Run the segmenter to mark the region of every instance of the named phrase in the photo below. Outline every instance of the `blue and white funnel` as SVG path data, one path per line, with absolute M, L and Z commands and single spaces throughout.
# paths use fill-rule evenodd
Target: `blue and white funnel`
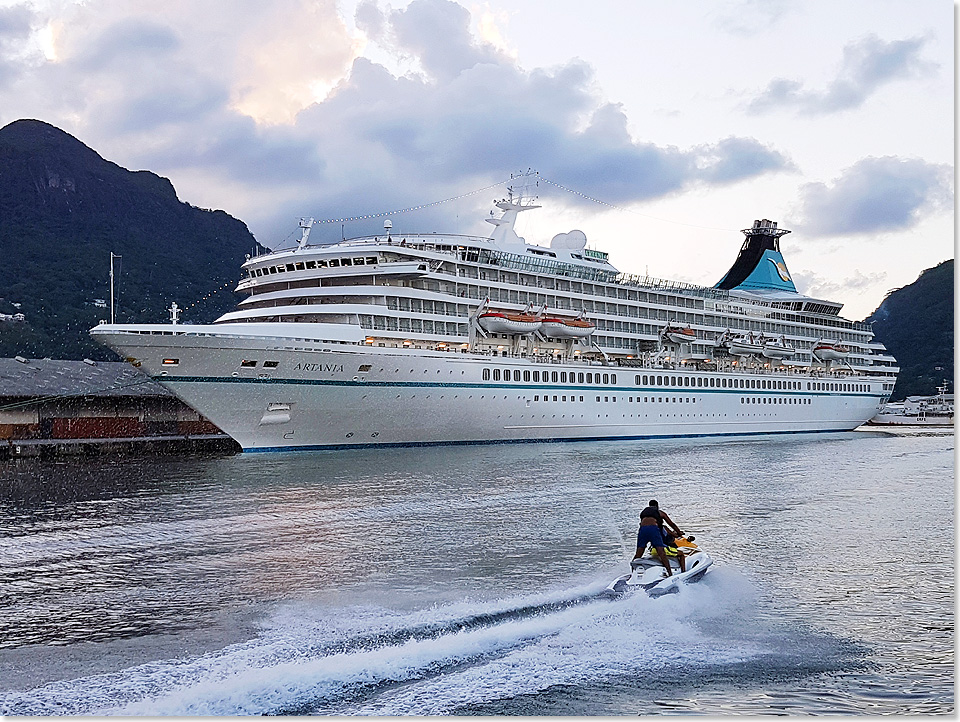
M 742 230 L 746 239 L 734 264 L 715 288 L 726 290 L 734 289 L 753 290 L 778 290 L 798 293 L 779 248 L 779 238 L 791 231 L 777 228 L 777 223 L 769 220 L 755 220 L 751 228 Z

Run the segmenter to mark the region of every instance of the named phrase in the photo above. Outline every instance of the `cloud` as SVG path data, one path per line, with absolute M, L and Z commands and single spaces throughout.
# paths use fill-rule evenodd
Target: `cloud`
M 753 138 L 730 138 L 689 148 L 656 145 L 632 137 L 623 107 L 600 98 L 592 67 L 577 59 L 553 68 L 524 70 L 511 58 L 468 33 L 469 17 L 463 8 L 445 0 L 415 0 L 407 8 L 382 14 L 370 1 L 358 7 L 358 24 L 378 40 L 386 39 L 392 52 L 419 57 L 423 72 L 396 78 L 380 65 L 358 58 L 350 75 L 327 100 L 301 113 L 297 126 L 304 131 L 328 129 L 342 141 L 341 149 L 354 159 L 341 161 L 358 169 L 366 179 L 392 175 L 417 179 L 421 189 L 433 181 L 462 183 L 465 178 L 505 178 L 518 168 L 537 167 L 546 177 L 612 203 L 626 203 L 663 196 L 697 184 L 719 185 L 790 167 L 787 158 Z M 430 193 L 440 198 L 446 193 L 438 187 Z M 568 203 L 588 203 L 571 195 Z M 363 168 L 372 158 L 374 167 Z
M 182 41 L 175 30 L 164 23 L 145 18 L 123 18 L 117 22 L 110 24 L 88 42 L 78 46 L 74 62 L 78 69 L 87 72 L 129 70 L 132 64 L 139 71 L 144 70 L 144 64 L 165 63 L 182 47 Z
M 33 30 L 34 16 L 31 10 L 23 4 L 9 7 L 0 7 L 0 88 L 8 83 L 20 74 L 29 60 L 29 51 L 28 42 Z
M 722 30 L 732 34 L 750 37 L 762 32 L 768 31 L 780 22 L 788 13 L 797 11 L 797 6 L 789 0 L 743 0 L 742 2 L 724 3 L 718 3 L 712 13 L 714 18 L 713 23 Z
M 451 0 L 433 0 L 429 2 L 416 0 L 407 7 L 379 17 L 371 23 L 374 11 L 368 1 L 358 8 L 358 24 L 364 20 L 375 33 L 374 38 L 401 54 L 418 58 L 425 74 L 433 79 L 451 81 L 462 72 L 482 63 L 496 64 L 504 60 L 499 50 L 489 43 L 475 43 L 470 32 L 470 11 Z
M 0 45 L 4 45 L 12 41 L 25 40 L 30 34 L 34 14 L 26 4 L 0 8 Z
M 732 183 L 742 179 L 762 174 L 769 171 L 795 170 L 794 164 L 782 154 L 764 145 L 752 138 L 729 137 L 711 146 L 704 146 L 699 149 L 703 180 L 718 184 Z
M 298 112 L 312 103 L 322 100 L 347 73 L 360 48 L 360 40 L 349 36 L 332 0 L 313 2 L 302 0 L 294 6 L 298 13 L 295 30 L 292 34 L 290 18 L 286 13 L 265 13 L 256 27 L 245 31 L 243 40 L 248 49 L 235 57 L 234 78 L 243 82 L 234 82 L 232 105 L 240 112 L 266 124 L 291 123 Z
M 863 273 L 856 269 L 853 274 L 839 280 L 826 278 L 810 271 L 799 271 L 793 273 L 793 279 L 799 291 L 804 294 L 817 298 L 844 298 L 853 295 L 863 295 L 874 291 L 885 284 L 887 277 L 887 272 Z
M 261 241 L 270 245 L 289 230 L 299 215 L 332 218 L 413 206 L 490 184 L 531 166 L 550 179 L 610 203 L 623 204 L 661 197 L 695 186 L 719 186 L 792 167 L 787 157 L 753 137 L 729 137 L 680 148 L 633 137 L 623 106 L 602 97 L 592 66 L 575 59 L 554 67 L 526 69 L 496 45 L 471 34 L 471 16 L 464 7 L 449 0 L 415 0 L 397 11 L 368 0 L 357 5 L 355 21 L 364 38 L 350 36 L 333 0 L 218 1 L 132 0 L 122 3 L 72 4 L 33 23 L 60 23 L 55 58 L 29 70 L 6 91 L 0 88 L 0 122 L 33 116 L 61 126 L 110 159 L 132 168 L 147 168 L 173 179 L 181 198 L 206 207 L 220 207 L 246 221 Z M 411 71 L 400 74 L 357 53 L 363 44 L 397 58 Z M 491 194 L 471 197 L 459 211 L 469 218 L 486 213 Z M 427 230 L 448 208 L 418 215 L 416 226 Z M 582 197 L 563 194 L 563 204 L 587 204 Z M 341 233 L 327 225 L 315 235 Z M 372 230 L 356 224 L 348 232 Z M 497 37 L 489 27 L 483 37 Z
M 785 109 L 808 115 L 828 114 L 860 107 L 877 90 L 895 80 L 923 76 L 930 73 L 935 66 L 921 60 L 920 54 L 927 39 L 919 38 L 887 42 L 881 40 L 875 35 L 871 35 L 844 47 L 841 66 L 835 78 L 822 90 L 806 89 L 802 81 L 780 78 L 772 80 L 767 88 L 750 101 L 746 108 L 750 114 L 759 114 Z
M 823 183 L 809 183 L 801 187 L 801 227 L 808 236 L 835 236 L 901 230 L 915 226 L 923 213 L 952 209 L 952 169 L 945 165 L 931 164 L 921 160 L 887 156 L 864 158 L 845 170 L 828 185 Z

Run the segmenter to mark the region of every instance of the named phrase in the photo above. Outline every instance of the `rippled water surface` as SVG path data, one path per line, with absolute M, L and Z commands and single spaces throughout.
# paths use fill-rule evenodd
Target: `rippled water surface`
M 954 435 L 859 431 L 813 438 L 772 438 L 739 442 L 599 443 L 355 451 L 1 465 L 0 473 L 0 712 L 13 715 L 486 714 L 502 715 L 952 713 L 954 709 Z M 638 510 L 652 497 L 714 556 L 716 564 L 701 582 L 659 599 L 636 594 L 612 600 L 599 594 L 632 557 Z

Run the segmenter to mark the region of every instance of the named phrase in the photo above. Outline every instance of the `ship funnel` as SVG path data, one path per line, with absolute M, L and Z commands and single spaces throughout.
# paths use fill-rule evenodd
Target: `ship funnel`
M 766 219 L 754 220 L 753 226 L 741 231 L 746 237 L 735 263 L 715 287 L 724 290 L 739 288 L 746 290 L 785 290 L 797 293 L 796 288 L 779 249 L 779 239 L 791 231 L 777 227 L 777 222 Z

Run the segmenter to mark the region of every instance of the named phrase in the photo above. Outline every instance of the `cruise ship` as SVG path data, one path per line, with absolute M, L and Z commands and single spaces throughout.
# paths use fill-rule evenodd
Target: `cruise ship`
M 382 234 L 322 245 L 310 243 L 311 220 L 301 221 L 301 237 L 294 247 L 247 258 L 237 290 L 246 296 L 235 310 L 206 325 L 180 324 L 174 303 L 169 324 L 99 324 L 91 336 L 140 368 L 237 440 L 244 450 L 331 449 L 378 446 L 643 439 L 851 431 L 877 414 L 890 396 L 898 370 L 896 362 L 873 337 L 870 326 L 840 318 L 841 304 L 799 294 L 779 248 L 786 231 L 770 220 L 754 220 L 732 267 L 715 286 L 708 287 L 619 272 L 604 252 L 590 248 L 582 231 L 559 232 L 546 246 L 529 243 L 516 232 L 517 215 L 539 208 L 537 196 L 510 188 L 487 220 L 494 227 L 489 237 L 395 232 L 387 219 Z

